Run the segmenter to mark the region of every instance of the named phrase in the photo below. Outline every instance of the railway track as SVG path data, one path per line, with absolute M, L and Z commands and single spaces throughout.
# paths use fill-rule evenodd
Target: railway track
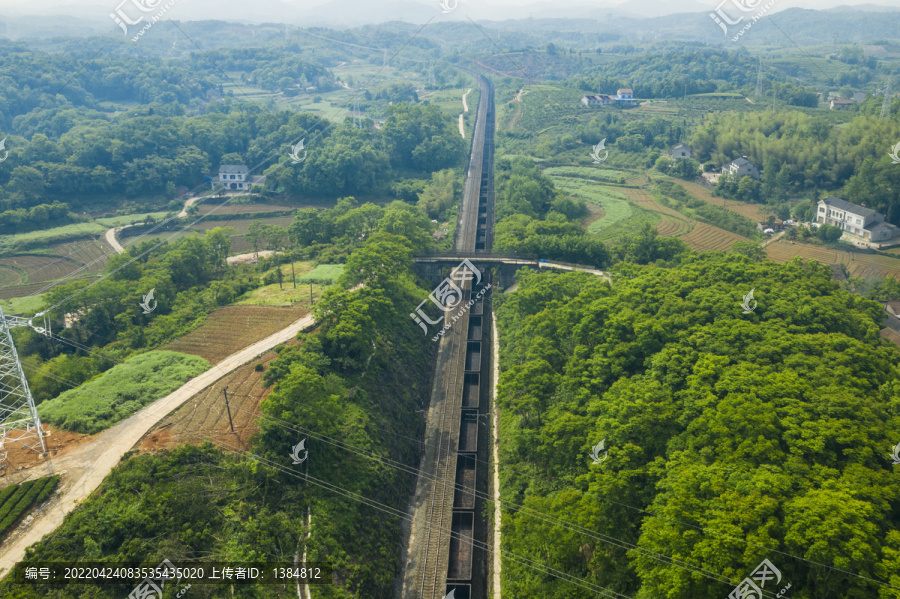
M 488 357 L 482 358 L 483 319 L 490 317 L 484 302 L 480 300 L 472 309 L 464 313 L 441 338 L 431 399 L 426 419 L 425 448 L 412 507 L 412 518 L 404 563 L 404 571 L 398 597 L 404 599 L 443 599 L 451 588 L 456 589 L 455 599 L 479 599 L 484 596 L 485 576 L 472 542 L 478 531 L 475 502 L 461 499 L 466 493 L 457 492 L 457 461 L 475 464 L 470 432 L 473 414 L 475 419 L 475 436 L 479 434 L 478 409 L 464 409 L 464 389 L 473 375 L 477 377 Z M 491 252 L 494 222 L 493 207 L 494 105 L 492 83 L 479 74 L 478 81 L 481 91 L 456 229 L 455 248 L 457 252 L 486 253 Z M 488 272 L 478 285 L 472 277 L 462 278 L 454 267 L 450 273 L 464 293 L 461 305 L 467 305 L 485 285 Z M 477 473 L 463 469 L 467 488 Z M 466 426 L 467 437 L 460 442 L 460 430 Z M 480 383 L 475 392 L 481 394 Z

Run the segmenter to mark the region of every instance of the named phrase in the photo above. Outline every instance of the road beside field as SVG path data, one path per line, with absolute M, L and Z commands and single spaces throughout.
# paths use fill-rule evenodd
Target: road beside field
M 54 531 L 63 521 L 66 515 L 95 490 L 121 459 L 156 423 L 196 394 L 240 366 L 274 347 L 295 337 L 302 330 L 314 324 L 313 316 L 309 314 L 277 332 L 229 356 L 167 396 L 142 409 L 130 418 L 100 433 L 93 441 L 58 459 L 52 458 L 46 461 L 54 472 L 63 475 L 59 491 L 48 504 L 35 514 L 35 518 L 25 529 L 21 526 L 0 546 L 0 576 L 9 572 L 24 556 L 26 548 Z

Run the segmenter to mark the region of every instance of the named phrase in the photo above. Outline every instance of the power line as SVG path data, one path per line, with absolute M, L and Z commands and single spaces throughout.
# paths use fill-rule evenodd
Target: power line
M 651 559 L 689 571 L 698 573 L 717 582 L 723 582 L 717 573 L 682 562 L 664 554 L 640 548 L 636 545 L 615 537 L 598 533 L 536 510 L 507 501 L 497 501 L 501 507 L 520 512 L 549 523 L 593 538 L 601 542 L 640 553 Z M 433 482 L 447 486 L 447 483 L 435 477 L 429 477 L 413 466 L 387 458 L 372 454 L 341 441 L 263 413 L 236 407 L 236 411 L 249 411 L 251 415 L 271 422 L 277 426 L 302 434 L 364 457 L 382 462 L 384 465 L 409 474 L 424 476 Z M 605 501 L 699 530 L 708 533 L 740 542 L 788 557 L 892 588 L 897 588 L 887 583 L 819 562 L 804 558 L 763 545 L 755 544 L 740 538 L 715 532 L 707 528 L 660 516 L 646 510 L 604 498 Z M 494 502 L 493 496 L 454 483 L 454 489 L 469 492 L 487 501 Z M 206 387 L 196 389 L 196 393 L 203 391 Z M 56 380 L 66 380 L 51 374 Z M 73 387 L 78 385 L 70 381 L 66 381 Z M 489 463 L 482 460 L 477 460 L 482 463 Z M 732 580 L 727 584 L 735 584 Z M 419 442 L 423 447 L 426 443 Z

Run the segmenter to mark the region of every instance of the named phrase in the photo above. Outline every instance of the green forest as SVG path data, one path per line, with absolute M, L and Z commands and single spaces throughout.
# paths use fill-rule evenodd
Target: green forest
M 847 598 L 897 597 L 897 592 L 871 580 L 900 581 L 895 515 L 900 504 L 900 491 L 889 455 L 900 420 L 900 351 L 879 338 L 881 306 L 840 289 L 828 268 L 816 262 L 760 263 L 735 255 L 687 253 L 650 267 L 621 263 L 613 269 L 614 285 L 587 274 L 521 274 L 517 292 L 497 299 L 502 373 L 498 390 L 504 550 L 594 584 L 635 597 L 722 598 L 765 557 L 777 566 L 795 598 Z M 503 588 L 513 596 L 592 597 L 596 594 L 506 560 L 503 567 Z M 753 288 L 759 305 L 751 314 L 742 314 L 740 298 Z M 589 452 L 603 439 L 609 458 L 594 466 Z

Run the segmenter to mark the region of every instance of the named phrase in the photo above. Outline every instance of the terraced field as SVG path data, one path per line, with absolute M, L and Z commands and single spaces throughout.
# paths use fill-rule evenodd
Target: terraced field
M 0 260 L 0 287 L 4 287 L 14 285 L 18 285 L 24 282 L 25 276 L 21 271 L 9 265 L 4 264 Z
M 880 278 L 893 277 L 900 280 L 900 258 L 895 258 L 873 254 L 853 253 L 797 242 L 793 244 L 780 240 L 766 247 L 766 252 L 769 258 L 778 262 L 786 262 L 795 256 L 799 256 L 804 259 L 814 259 L 825 264 L 843 264 L 847 266 L 851 277 L 862 278 L 876 277 Z
M 82 264 L 71 259 L 58 256 L 36 255 L 19 255 L 14 257 L 0 259 L 0 265 L 22 269 L 27 273 L 27 282 L 36 283 L 58 280 L 67 277 L 82 268 Z
M 667 237 L 682 237 L 691 231 L 697 223 L 693 221 L 669 219 L 665 218 L 657 225 L 657 230 L 659 235 Z
M 675 178 L 669 179 L 679 185 L 694 197 L 708 203 L 725 208 L 740 215 L 750 219 L 755 222 L 764 222 L 770 215 L 774 216 L 774 212 L 770 211 L 764 205 L 749 204 L 732 200 L 726 200 L 722 198 L 713 197 L 709 191 L 696 183 L 690 182 Z
M 690 233 L 680 237 L 692 249 L 696 251 L 728 251 L 735 241 L 749 241 L 747 238 L 714 226 L 698 222 Z
M 38 293 L 42 293 L 55 286 L 88 276 L 95 275 L 103 269 L 109 256 L 114 250 L 102 239 L 92 239 L 63 243 L 51 246 L 38 252 L 16 255 L 0 259 L 0 299 L 23 298 Z
M 227 306 L 217 310 L 208 316 L 204 324 L 182 337 L 156 349 L 182 352 L 199 356 L 214 364 L 245 347 L 282 329 L 306 314 L 308 310 L 301 307 L 243 306 Z
M 70 282 L 69 280 L 62 280 L 64 281 L 34 283 L 23 285 L 13 286 L 0 288 L 0 299 L 24 298 L 33 295 L 43 293 L 57 286 Z

